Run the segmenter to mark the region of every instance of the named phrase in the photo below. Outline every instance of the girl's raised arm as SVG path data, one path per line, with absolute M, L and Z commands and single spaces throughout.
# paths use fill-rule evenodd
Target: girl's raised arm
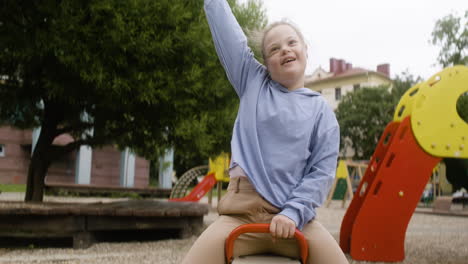
M 252 52 L 247 43 L 247 39 L 245 35 L 233 14 L 229 5 L 226 0 L 205 0 L 204 4 L 206 14 L 210 28 L 217 53 L 229 79 L 240 98 L 244 94 L 249 73 L 263 67 L 256 60 Z

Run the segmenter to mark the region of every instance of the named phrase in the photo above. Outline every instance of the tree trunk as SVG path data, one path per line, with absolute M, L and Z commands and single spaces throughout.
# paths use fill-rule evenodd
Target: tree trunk
M 31 158 L 31 161 L 28 170 L 28 174 L 25 198 L 25 201 L 34 201 L 43 202 L 44 184 L 45 177 L 53 158 L 52 147 L 52 143 L 56 136 L 57 129 L 58 125 L 62 118 L 60 108 L 49 102 L 44 102 L 44 114 L 40 134 Z
M 47 171 L 50 165 L 50 161 L 44 159 L 38 156 L 42 156 L 43 155 L 33 155 L 28 170 L 27 186 L 26 190 L 25 201 L 31 201 L 42 202 L 43 200 L 44 186 L 44 182 Z

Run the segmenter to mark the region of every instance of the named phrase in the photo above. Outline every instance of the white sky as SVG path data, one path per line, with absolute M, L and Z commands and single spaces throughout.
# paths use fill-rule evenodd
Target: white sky
M 412 74 L 426 79 L 440 70 L 441 66 L 435 66 L 439 48 L 431 45 L 429 42 L 436 20 L 441 18 L 451 13 L 461 17 L 468 8 L 468 0 L 324 0 L 320 1 L 310 0 L 262 0 L 270 23 L 286 18 L 298 25 L 309 43 L 309 61 L 307 73 L 312 73 L 320 64 L 325 70 L 329 71 L 329 58 L 332 57 L 345 60 L 355 67 L 361 67 L 371 70 L 375 70 L 377 65 L 383 63 L 390 63 L 391 75 L 400 74 L 407 69 Z

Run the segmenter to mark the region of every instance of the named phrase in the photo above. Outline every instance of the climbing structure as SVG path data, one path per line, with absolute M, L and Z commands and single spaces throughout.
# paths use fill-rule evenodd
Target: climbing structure
M 198 166 L 188 171 L 181 176 L 175 185 L 171 193 L 169 201 L 182 202 L 197 202 L 206 194 L 218 183 L 218 200 L 221 192 L 221 187 L 220 182 L 229 182 L 229 177 L 227 172 L 229 167 L 229 155 L 226 153 L 222 153 L 213 159 L 209 158 L 209 166 Z M 203 176 L 205 175 L 201 181 L 188 193 L 192 182 L 199 177 Z M 208 170 L 206 175 L 203 173 Z
M 444 70 L 433 76 L 425 82 L 419 83 L 407 91 L 400 101 L 396 109 L 393 122 L 388 124 L 378 144 L 363 178 L 343 219 L 340 235 L 340 245 L 345 253 L 349 253 L 354 260 L 401 262 L 404 258 L 404 245 L 406 229 L 433 169 L 443 157 L 468 158 L 468 124 L 457 114 L 456 105 L 458 98 L 468 91 L 468 68 L 463 66 L 455 66 Z

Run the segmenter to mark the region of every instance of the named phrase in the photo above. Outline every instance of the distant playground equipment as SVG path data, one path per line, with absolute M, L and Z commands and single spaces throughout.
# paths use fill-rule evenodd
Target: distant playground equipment
M 209 192 L 210 192 L 209 203 L 211 203 L 211 192 L 214 186 L 218 183 L 218 200 L 220 199 L 222 187 L 221 182 L 229 182 L 229 177 L 227 173 L 229 166 L 229 156 L 227 153 L 223 153 L 215 158 L 209 160 L 209 166 L 199 166 L 191 169 L 182 175 L 176 183 L 172 190 L 169 201 L 175 201 L 182 202 L 184 201 L 197 202 Z M 193 188 L 189 194 L 187 194 L 190 189 L 192 181 L 204 175 L 205 175 L 201 181 Z
M 208 165 L 202 165 L 193 168 L 187 171 L 180 176 L 175 184 L 172 189 L 169 200 L 173 200 L 174 201 L 181 198 L 185 197 L 188 193 L 191 183 L 196 179 L 207 174 L 209 167 Z
M 334 182 L 326 200 L 325 205 L 328 208 L 330 205 L 332 200 L 342 200 L 342 208 L 344 208 L 347 198 L 348 197 L 351 201 L 353 198 L 353 191 L 356 186 L 355 182 L 360 182 L 367 167 L 367 163 L 358 162 L 354 162 L 349 160 L 340 160 L 337 167 L 336 176 Z
M 340 234 L 340 245 L 345 253 L 350 253 L 351 257 L 356 260 L 396 262 L 404 260 L 404 245 L 406 229 L 434 167 L 445 157 L 468 159 L 468 125 L 458 114 L 456 108 L 457 99 L 468 91 L 468 68 L 464 66 L 455 66 L 444 70 L 434 75 L 425 82 L 420 83 L 409 89 L 401 99 L 396 109 L 393 122 L 388 124 L 380 139 L 362 180 L 359 185 L 343 219 Z

